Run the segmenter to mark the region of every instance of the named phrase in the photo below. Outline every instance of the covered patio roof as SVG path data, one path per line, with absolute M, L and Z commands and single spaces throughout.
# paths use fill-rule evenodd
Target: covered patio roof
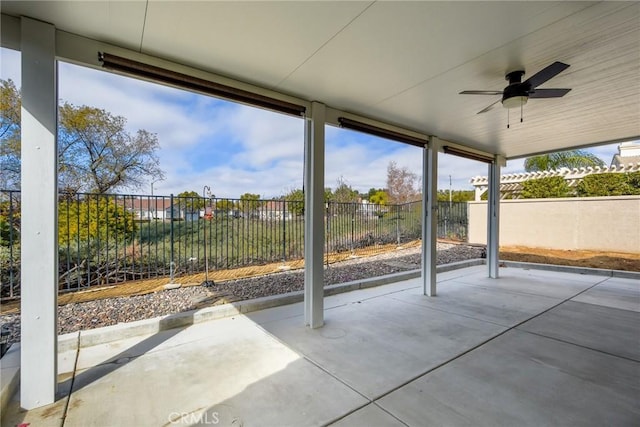
M 310 102 L 315 100 L 333 108 L 509 158 L 611 142 L 640 138 L 640 24 L 639 2 L 435 2 L 360 1 L 282 2 L 50 1 L 2 1 L 3 46 L 17 48 L 11 17 L 26 16 L 54 24 L 59 33 L 57 40 L 59 57 L 91 66 L 99 66 L 96 50 L 79 53 L 80 40 L 72 34 L 101 43 L 100 49 L 123 48 L 122 55 L 148 63 L 163 59 L 177 65 L 192 67 L 189 73 L 208 72 L 211 78 L 225 78 Z M 511 129 L 507 129 L 507 111 L 500 107 L 482 114 L 478 112 L 501 97 L 460 95 L 460 91 L 473 89 L 502 90 L 507 84 L 504 77 L 509 71 L 524 70 L 527 78 L 557 60 L 571 67 L 540 87 L 572 88 L 566 96 L 556 99 L 533 99 L 523 107 L 524 123 L 519 124 L 519 111 L 511 111 Z
M 436 296 L 436 205 L 438 152 L 442 150 L 488 162 L 489 186 L 487 254 L 488 276 L 498 278 L 499 180 L 505 158 L 640 138 L 640 25 L 640 2 L 219 2 L 109 1 L 87 2 L 65 1 L 2 1 L 1 46 L 22 51 L 22 195 L 22 339 L 21 406 L 30 409 L 54 402 L 57 385 L 56 287 L 57 272 L 57 59 L 99 69 L 108 63 L 129 75 L 136 66 L 138 76 L 201 92 L 222 91 L 226 97 L 270 108 L 283 105 L 289 114 L 305 112 L 305 180 L 305 288 L 304 323 L 312 328 L 323 327 L 324 167 L 325 125 L 351 124 L 423 148 L 423 173 L 422 282 L 424 295 Z M 564 98 L 532 100 L 523 107 L 524 123 L 512 112 L 512 127 L 507 130 L 507 113 L 500 107 L 481 114 L 476 113 L 501 97 L 461 95 L 463 89 L 503 90 L 505 73 L 521 70 L 529 77 L 558 60 L 571 66 L 540 88 L 572 88 Z

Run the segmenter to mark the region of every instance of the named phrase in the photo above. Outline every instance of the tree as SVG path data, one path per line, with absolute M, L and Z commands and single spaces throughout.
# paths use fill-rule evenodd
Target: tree
M 4 80 L 0 79 L 0 168 L 2 171 L 0 187 L 5 188 L 18 188 L 20 180 L 20 131 L 21 109 L 20 94 L 12 80 Z
M 304 212 L 304 193 L 302 189 L 292 189 L 283 197 L 285 201 L 289 202 L 287 206 L 288 211 L 296 215 L 302 215 Z
M 556 176 L 552 177 L 547 177 L 524 181 L 522 185 L 522 198 L 556 198 L 569 197 L 572 195 L 571 190 L 565 179 L 563 177 Z
M 155 153 L 159 146 L 157 136 L 145 130 L 138 130 L 136 134 L 132 135 L 126 131 L 126 119 L 121 116 L 115 116 L 104 110 L 86 106 L 77 107 L 65 102 L 60 108 L 59 161 L 59 179 L 63 187 L 76 191 L 89 191 L 101 194 L 121 188 L 138 188 L 144 184 L 146 177 L 164 177 L 163 171 L 159 167 L 159 159 Z
M 339 203 L 353 203 L 358 201 L 359 193 L 355 190 L 350 187 L 346 182 L 343 177 L 340 177 L 337 182 L 337 187 L 333 194 L 332 200 Z
M 386 194 L 386 190 L 381 188 L 375 189 L 377 188 L 370 188 L 365 197 L 367 200 L 371 201 L 371 197 L 375 195 L 376 193 L 381 192 L 385 192 Z
M 387 205 L 389 200 L 389 197 L 387 193 L 383 190 L 377 190 L 374 194 L 370 195 L 369 194 L 369 199 L 370 203 L 376 204 L 379 205 Z
M 606 164 L 597 156 L 584 150 L 570 150 L 530 157 L 525 159 L 524 167 L 527 172 L 550 170 L 556 170 L 564 167 L 568 168 L 593 167 L 597 166 L 602 167 Z
M 182 209 L 192 212 L 197 211 L 205 207 L 207 199 L 204 198 L 195 191 L 185 191 L 180 193 L 176 196 L 177 200 L 176 204 Z M 211 197 L 215 197 L 213 194 Z
M 157 136 L 145 130 L 139 130 L 133 135 L 126 130 L 126 119 L 121 116 L 115 116 L 105 110 L 86 106 L 76 106 L 69 103 L 65 103 L 59 107 L 58 146 L 58 176 L 60 189 L 72 192 L 84 191 L 89 192 L 104 193 L 126 188 L 140 188 L 149 177 L 161 178 L 165 175 L 159 166 L 159 160 L 156 154 L 159 147 Z M 0 132 L 1 145 L 0 152 L 0 164 L 3 170 L 3 185 L 15 187 L 20 183 L 20 94 L 12 80 L 0 80 L 2 94 Z
M 402 204 L 414 201 L 417 197 L 417 192 L 415 188 L 418 178 L 416 174 L 410 171 L 407 167 L 399 168 L 396 163 L 397 162 L 392 161 L 388 163 L 387 172 L 387 191 L 389 198 L 389 202 L 395 204 Z
M 475 192 L 472 190 L 453 190 L 451 196 L 452 202 L 462 202 L 473 201 L 475 198 Z M 438 190 L 437 197 L 438 202 L 449 202 L 449 190 Z
M 234 200 L 225 199 L 221 199 L 223 200 L 218 200 L 216 203 L 216 209 L 225 212 L 231 211 L 232 210 L 236 207 L 234 202 L 232 201 Z
M 240 209 L 246 213 L 257 210 L 261 206 L 260 199 L 260 194 L 245 193 L 240 196 Z
M 324 198 L 325 204 L 334 200 L 334 195 L 332 189 L 328 187 L 326 187 L 324 191 Z

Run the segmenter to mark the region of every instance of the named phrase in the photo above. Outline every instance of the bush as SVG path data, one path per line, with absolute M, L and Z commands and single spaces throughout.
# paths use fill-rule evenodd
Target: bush
M 576 188 L 577 195 L 581 197 L 588 197 L 611 196 L 640 194 L 640 172 L 632 173 L 606 173 L 590 175 L 583 178 Z
M 563 177 L 556 176 L 552 177 L 547 177 L 530 180 L 523 182 L 522 197 L 525 198 L 556 198 L 569 197 L 572 195 L 571 190 L 566 181 Z
M 123 207 L 104 197 L 97 198 L 90 198 L 80 202 L 67 203 L 61 200 L 59 207 L 59 245 L 63 247 L 78 240 L 84 242 L 96 239 L 104 242 L 113 241 L 126 241 L 135 233 L 136 229 L 133 213 L 129 212 Z

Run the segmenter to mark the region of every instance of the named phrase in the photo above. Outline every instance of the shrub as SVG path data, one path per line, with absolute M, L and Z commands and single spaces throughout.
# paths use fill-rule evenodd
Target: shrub
M 95 239 L 105 242 L 110 241 L 127 241 L 136 231 L 133 213 L 129 212 L 123 207 L 101 196 L 98 200 L 92 198 L 79 202 L 66 203 L 62 201 L 59 206 L 59 243 L 61 247 L 79 240 L 83 242 Z
M 569 197 L 572 195 L 571 190 L 566 181 L 563 177 L 556 176 L 552 177 L 547 177 L 530 180 L 523 182 L 522 194 L 523 198 L 556 198 Z
M 604 173 L 585 176 L 576 188 L 577 195 L 581 197 L 615 196 L 622 195 L 640 194 L 640 172 L 632 173 Z

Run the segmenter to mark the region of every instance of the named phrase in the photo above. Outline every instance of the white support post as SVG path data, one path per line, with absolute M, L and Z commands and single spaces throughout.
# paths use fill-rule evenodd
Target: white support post
M 499 278 L 499 215 L 500 193 L 500 175 L 501 165 L 505 162 L 503 157 L 495 156 L 494 161 L 489 164 L 488 177 L 488 203 L 487 228 L 488 232 L 487 237 L 487 256 L 488 274 L 490 278 Z
M 424 295 L 431 296 L 436 296 L 436 261 L 437 239 L 437 165 L 439 146 L 439 141 L 434 137 L 430 137 L 428 146 L 423 149 L 422 192 L 422 271 L 423 289 Z
M 314 328 L 322 327 L 324 323 L 323 303 L 324 291 L 324 274 L 323 257 L 325 233 L 324 224 L 325 207 L 324 202 L 324 158 L 325 136 L 325 122 L 326 108 L 324 104 L 313 102 L 311 106 L 311 114 L 305 123 L 305 162 L 304 166 L 305 174 L 304 193 L 305 207 L 304 211 L 305 229 L 305 264 L 304 289 L 305 325 Z
M 20 400 L 22 408 L 31 409 L 53 403 L 56 397 L 57 383 L 57 293 L 58 287 L 57 236 L 57 70 L 55 54 L 55 26 L 23 17 L 21 21 L 22 94 L 21 125 L 21 251 L 22 255 L 21 278 L 21 359 Z

